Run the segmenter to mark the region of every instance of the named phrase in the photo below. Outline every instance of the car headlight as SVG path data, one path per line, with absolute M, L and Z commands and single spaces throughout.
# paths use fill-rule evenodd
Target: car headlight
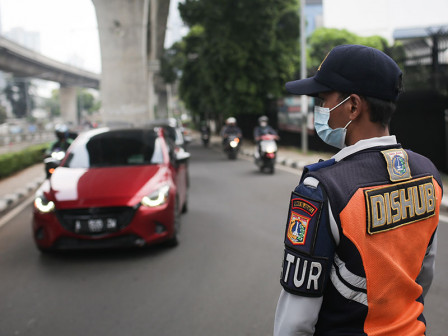
M 42 213 L 49 213 L 54 211 L 55 207 L 55 206 L 54 202 L 50 201 L 47 200 L 44 195 L 40 195 L 35 198 L 34 203 L 35 208 Z
M 170 187 L 168 185 L 164 185 L 152 193 L 148 196 L 144 196 L 142 199 L 141 204 L 148 207 L 154 207 L 159 206 L 165 204 L 168 199 Z

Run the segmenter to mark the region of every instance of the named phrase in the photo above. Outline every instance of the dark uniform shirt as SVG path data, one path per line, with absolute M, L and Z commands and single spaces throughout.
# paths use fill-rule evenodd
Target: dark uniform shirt
M 439 209 L 442 196 L 442 184 L 437 170 L 427 158 L 402 148 L 396 142 L 394 137 L 384 137 L 360 141 L 353 146 L 344 148 L 330 160 L 309 166 L 305 171 L 299 185 L 292 194 L 285 234 L 285 250 L 281 282 L 283 289 L 277 308 L 274 335 L 424 335 L 426 328 L 423 314 L 423 297 L 432 281 Z

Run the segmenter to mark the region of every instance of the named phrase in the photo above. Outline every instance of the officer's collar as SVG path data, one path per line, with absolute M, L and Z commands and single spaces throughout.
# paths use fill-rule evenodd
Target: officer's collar
M 342 149 L 332 157 L 337 162 L 359 151 L 374 147 L 383 146 L 388 146 L 397 144 L 397 141 L 395 135 L 388 136 L 378 137 L 362 140 L 360 140 L 353 145 L 345 147 Z

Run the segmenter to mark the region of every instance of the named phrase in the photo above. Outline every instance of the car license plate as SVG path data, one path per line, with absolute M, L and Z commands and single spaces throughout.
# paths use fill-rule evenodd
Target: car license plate
M 118 226 L 117 219 L 113 218 L 91 218 L 93 219 L 81 220 L 75 220 L 75 233 L 96 233 L 113 232 L 117 230 Z

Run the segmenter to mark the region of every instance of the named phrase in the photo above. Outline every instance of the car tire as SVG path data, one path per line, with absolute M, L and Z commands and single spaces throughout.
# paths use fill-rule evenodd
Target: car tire
M 184 203 L 182 209 L 182 214 L 184 214 L 188 212 L 188 195 L 187 195 Z
M 54 253 L 54 249 L 48 248 L 44 248 L 38 245 L 36 245 L 37 248 L 40 252 L 41 253 L 45 255 L 53 254 Z
M 179 234 L 181 223 L 181 214 L 179 211 L 179 203 L 177 199 L 174 208 L 174 232 L 172 237 L 166 242 L 166 246 L 171 247 L 169 248 L 176 247 L 179 243 Z

